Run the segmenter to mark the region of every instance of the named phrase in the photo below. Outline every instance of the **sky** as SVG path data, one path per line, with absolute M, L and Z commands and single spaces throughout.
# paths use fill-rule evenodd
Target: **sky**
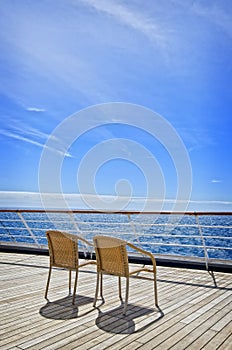
M 111 196 L 130 198 L 135 201 L 144 198 L 164 203 L 189 201 L 191 210 L 232 210 L 232 164 L 231 160 L 232 142 L 231 134 L 232 124 L 232 8 L 230 0 L 168 0 L 164 1 L 154 0 L 68 0 L 64 1 L 0 0 L 0 146 L 1 161 L 0 184 L 0 206 L 18 206 L 38 204 L 38 193 L 51 193 L 85 195 L 89 198 L 104 195 L 107 202 Z M 72 205 L 78 208 L 84 203 L 76 201 Z M 87 201 L 90 207 L 95 205 Z

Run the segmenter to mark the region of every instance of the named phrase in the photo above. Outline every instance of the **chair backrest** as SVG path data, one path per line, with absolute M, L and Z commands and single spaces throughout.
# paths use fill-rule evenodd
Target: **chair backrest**
M 46 234 L 48 241 L 50 260 L 51 265 L 59 267 L 74 269 L 78 268 L 78 238 L 73 235 L 64 232 L 53 230 L 55 231 L 47 231 Z
M 104 273 L 127 277 L 129 274 L 129 269 L 127 252 L 126 247 L 127 243 L 120 239 L 114 237 L 102 236 L 95 236 L 93 239 L 94 243 L 96 256 L 97 260 L 97 266 L 98 270 Z

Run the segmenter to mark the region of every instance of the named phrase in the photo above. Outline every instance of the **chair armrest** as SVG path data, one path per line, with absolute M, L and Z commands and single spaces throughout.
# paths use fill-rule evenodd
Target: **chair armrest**
M 156 268 L 156 261 L 153 255 L 153 254 L 138 247 L 128 242 L 127 241 L 127 245 L 133 249 L 136 250 L 142 254 L 149 256 L 151 260 L 154 267 Z

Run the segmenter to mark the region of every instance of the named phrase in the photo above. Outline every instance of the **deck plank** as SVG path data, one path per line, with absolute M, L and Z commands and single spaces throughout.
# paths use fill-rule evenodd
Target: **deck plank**
M 230 337 L 232 332 L 232 321 L 226 325 L 223 329 L 223 331 L 217 332 L 216 333 L 214 337 L 209 338 L 207 343 L 204 345 L 203 349 L 206 350 L 219 349 L 228 337 Z
M 95 266 L 86 266 L 80 273 L 75 307 L 71 303 L 71 297 L 67 295 L 68 289 L 68 275 L 66 270 L 54 269 L 49 292 L 49 303 L 43 298 L 47 279 L 49 261 L 47 256 L 0 253 L 0 348 L 6 350 L 25 349 L 32 350 L 48 349 L 52 350 L 63 349 L 69 350 L 74 349 L 82 350 L 86 349 L 99 350 L 107 349 L 111 350 L 128 349 L 178 349 L 183 348 L 207 350 L 217 348 L 221 350 L 230 349 L 231 333 L 231 305 L 232 289 L 231 274 L 215 273 L 217 287 L 215 287 L 211 276 L 205 271 L 158 267 L 158 284 L 159 304 L 165 316 L 154 308 L 154 299 L 152 281 L 133 278 L 130 281 L 130 293 L 127 317 L 123 316 L 118 294 L 117 278 L 110 276 L 104 276 L 104 291 L 105 303 L 95 310 L 92 305 L 95 291 L 96 275 Z
M 230 336 L 226 339 L 225 340 L 222 344 L 218 349 L 219 350 L 231 350 L 232 339 L 232 335 L 230 333 Z

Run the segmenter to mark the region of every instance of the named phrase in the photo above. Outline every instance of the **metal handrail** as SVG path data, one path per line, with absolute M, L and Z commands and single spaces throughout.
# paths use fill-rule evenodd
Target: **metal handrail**
M 209 270 L 209 263 L 211 259 L 208 254 L 208 250 L 212 249 L 220 251 L 223 250 L 229 252 L 232 250 L 231 245 L 226 247 L 207 244 L 206 239 L 221 239 L 227 242 L 232 239 L 232 237 L 227 237 L 220 235 L 204 234 L 203 229 L 232 229 L 232 225 L 212 224 L 212 225 L 200 223 L 199 217 L 206 216 L 231 216 L 232 212 L 155 212 L 123 211 L 115 213 L 111 211 L 73 210 L 13 209 L 0 209 L 0 245 L 17 245 L 34 246 L 37 248 L 46 248 L 45 232 L 49 227 L 51 220 L 50 214 L 63 214 L 69 218 L 68 223 L 73 227 L 66 230 L 75 233 L 82 234 L 83 238 L 87 235 L 99 234 L 99 229 L 95 230 L 95 226 L 101 226 L 102 232 L 111 235 L 116 234 L 115 229 L 107 230 L 107 226 L 116 227 L 120 225 L 120 230 L 116 233 L 122 237 L 126 235 L 127 239 L 136 238 L 136 243 L 142 246 L 149 244 L 149 247 L 162 247 L 166 246 L 170 247 L 191 248 L 202 249 L 204 252 L 204 257 L 206 269 Z M 175 223 L 166 222 L 156 223 L 149 223 L 141 221 L 133 221 L 132 215 L 155 215 L 153 217 L 165 215 L 168 217 L 176 215 L 182 217 L 187 216 L 195 218 L 195 223 Z M 90 219 L 93 214 L 98 215 L 112 215 L 116 218 L 119 215 L 125 215 L 125 222 L 119 222 L 98 220 L 90 221 L 77 220 L 76 214 L 88 214 Z M 188 227 L 196 229 L 199 235 L 193 232 L 192 234 L 171 234 L 172 227 L 186 228 Z M 167 229 L 167 233 L 147 232 L 140 234 L 142 229 L 149 229 L 150 227 L 153 229 L 160 227 Z M 46 219 L 27 217 L 27 214 L 46 214 Z M 28 243 L 22 241 L 25 236 L 20 230 L 27 231 L 27 236 L 32 241 Z M 68 224 L 65 220 L 53 218 L 53 223 Z M 170 239 L 178 239 L 183 238 L 187 241 L 183 243 L 175 242 L 170 242 Z M 201 240 L 201 244 L 191 244 L 191 239 L 197 239 Z M 160 238 L 167 241 L 157 242 L 152 242 L 152 238 Z M 129 232 L 125 231 L 127 227 L 132 227 Z M 10 217 L 13 213 L 17 214 L 14 218 Z M 4 218 L 4 214 L 9 213 L 8 217 Z M 46 224 L 45 227 L 41 227 L 41 223 Z M 90 229 L 86 226 L 92 225 Z M 41 239 L 45 242 L 41 244 Z M 37 234 L 41 231 L 41 235 Z M 230 258 L 227 262 L 231 262 Z

